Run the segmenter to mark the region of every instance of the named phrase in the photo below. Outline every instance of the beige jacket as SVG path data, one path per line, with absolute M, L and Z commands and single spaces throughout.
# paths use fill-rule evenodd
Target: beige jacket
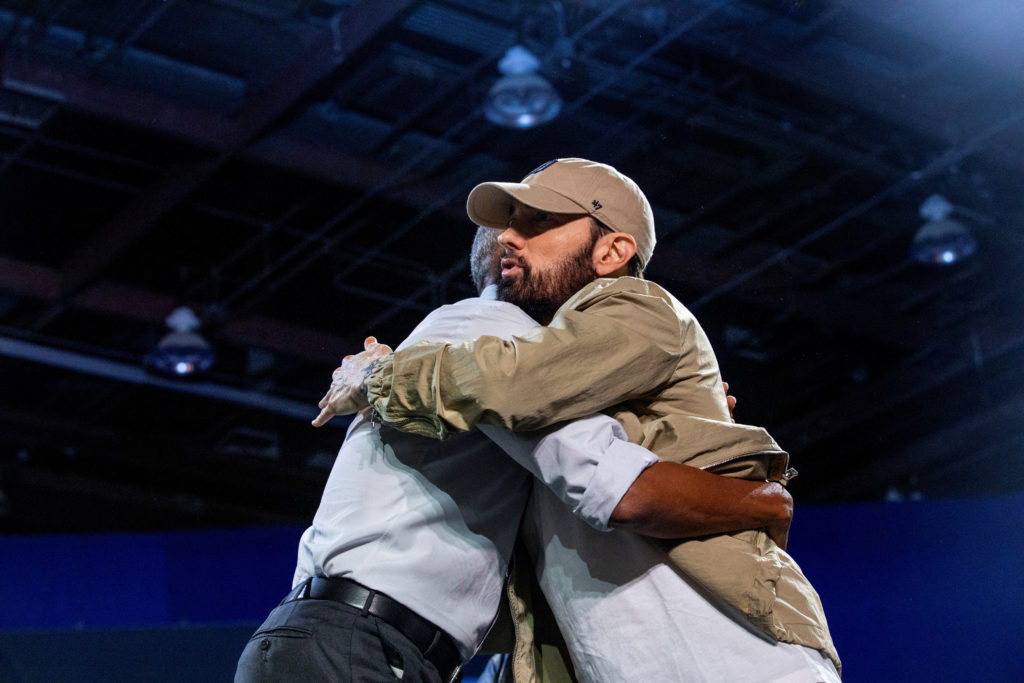
M 603 410 L 620 421 L 632 441 L 646 446 L 662 459 L 676 461 L 729 476 L 779 480 L 787 469 L 788 456 L 764 429 L 731 422 L 716 359 L 709 341 L 693 315 L 667 291 L 648 281 L 625 277 L 593 281 L 562 306 L 551 323 L 510 341 L 488 336 L 461 344 L 421 343 L 396 353 L 381 362 L 367 380 L 367 396 L 380 419 L 392 427 L 440 439 L 483 422 L 515 430 L 529 430 Z M 665 544 L 673 562 L 772 638 L 818 649 L 840 666 L 819 598 L 793 559 L 759 530 Z

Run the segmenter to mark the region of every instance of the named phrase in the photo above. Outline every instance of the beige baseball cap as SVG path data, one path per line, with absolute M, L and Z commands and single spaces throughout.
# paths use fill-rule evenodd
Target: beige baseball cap
M 467 202 L 467 212 L 473 223 L 493 228 L 504 229 L 507 224 L 512 197 L 529 206 L 540 210 L 566 214 L 588 214 L 613 230 L 631 235 L 636 243 L 638 256 L 644 268 L 649 261 L 656 242 L 653 216 L 649 202 L 635 182 L 608 165 L 579 158 L 562 158 L 547 162 L 530 173 L 520 183 L 488 182 L 478 185 L 470 192 Z

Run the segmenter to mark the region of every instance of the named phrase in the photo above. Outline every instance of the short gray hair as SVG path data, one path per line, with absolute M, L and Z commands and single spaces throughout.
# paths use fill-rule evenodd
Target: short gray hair
M 478 293 L 482 292 L 486 286 L 497 283 L 500 276 L 500 262 L 502 250 L 498 237 L 503 230 L 479 226 L 472 244 L 470 258 L 470 264 L 471 276 Z

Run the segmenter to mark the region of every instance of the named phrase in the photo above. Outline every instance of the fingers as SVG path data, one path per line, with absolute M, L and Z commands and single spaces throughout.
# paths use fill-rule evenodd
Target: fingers
M 336 389 L 337 384 L 341 378 L 342 368 L 338 366 L 332 373 L 332 381 L 330 387 L 323 397 L 318 403 L 319 408 L 324 409 L 328 404 L 332 395 Z M 349 355 L 346 359 L 351 357 Z
M 366 403 L 365 399 L 360 402 L 359 398 L 360 394 L 353 393 L 350 388 L 344 387 L 337 390 L 332 389 L 324 399 L 318 404 L 321 409 L 320 413 L 312 422 L 313 427 L 319 427 L 328 422 L 333 416 L 353 414 L 362 408 Z
M 358 353 L 344 356 L 341 365 L 333 370 L 330 388 L 317 405 L 321 412 L 312 422 L 313 427 L 322 426 L 334 416 L 352 414 L 364 407 L 367 402 L 359 388 L 361 382 L 365 381 L 366 369 L 377 359 L 393 352 L 389 346 L 379 343 L 374 336 L 369 336 L 364 339 L 364 350 Z
M 729 412 L 729 416 L 732 421 L 735 422 L 733 412 L 737 403 L 736 397 L 729 395 L 729 386 L 728 382 L 723 381 L 722 384 L 723 389 L 726 396 L 727 407 Z
M 378 342 L 375 337 L 371 336 L 364 339 L 364 352 L 374 358 L 383 356 L 387 354 L 392 353 L 392 349 L 388 345 Z
M 311 424 L 315 427 L 319 427 L 327 423 L 335 414 L 327 407 L 323 407 L 323 409 L 317 417 L 313 420 Z

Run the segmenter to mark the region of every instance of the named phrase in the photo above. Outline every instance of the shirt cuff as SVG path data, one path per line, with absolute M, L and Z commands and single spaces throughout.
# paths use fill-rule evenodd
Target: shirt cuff
M 573 512 L 578 517 L 597 530 L 610 531 L 609 520 L 614 509 L 641 472 L 659 460 L 653 453 L 642 447 L 624 440 L 613 440 L 602 457 L 586 490 Z

